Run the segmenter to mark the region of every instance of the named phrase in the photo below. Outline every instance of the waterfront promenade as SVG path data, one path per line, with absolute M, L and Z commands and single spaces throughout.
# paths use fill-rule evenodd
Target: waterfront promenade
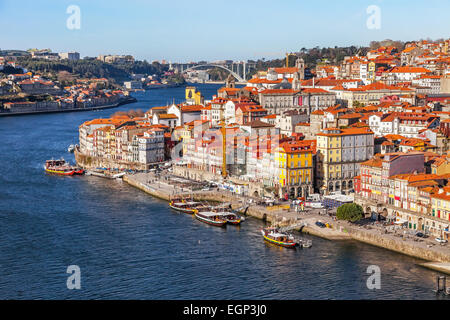
M 424 263 L 422 266 L 443 272 L 450 273 L 450 250 L 448 245 L 440 245 L 432 238 L 423 239 L 411 234 L 405 229 L 392 226 L 386 226 L 372 222 L 364 224 L 357 224 L 336 220 L 330 215 L 324 213 L 324 209 L 312 209 L 306 208 L 304 212 L 294 210 L 287 205 L 271 206 L 257 205 L 254 199 L 233 194 L 229 191 L 215 189 L 207 191 L 203 190 L 192 190 L 187 180 L 183 183 L 174 183 L 169 174 L 157 175 L 150 173 L 140 173 L 124 176 L 124 181 L 137 188 L 151 195 L 168 201 L 172 196 L 189 196 L 198 201 L 217 201 L 231 204 L 232 208 L 244 210 L 248 206 L 247 215 L 281 227 L 294 227 L 291 229 L 331 240 L 356 240 L 421 259 L 432 263 Z M 316 225 L 317 220 L 329 224 L 331 228 L 321 228 Z M 184 180 L 178 177 L 171 177 L 180 181 Z

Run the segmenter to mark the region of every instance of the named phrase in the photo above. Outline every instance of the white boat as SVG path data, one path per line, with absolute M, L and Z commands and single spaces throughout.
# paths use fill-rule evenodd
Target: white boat
M 221 213 L 213 212 L 195 212 L 194 214 L 197 219 L 203 222 L 214 226 L 223 227 L 227 224 L 227 220 L 224 219 Z
M 302 240 L 301 242 L 301 246 L 304 248 L 308 248 L 312 246 L 312 240 Z
M 122 178 L 126 173 L 127 172 L 120 172 L 122 173 L 115 174 L 112 176 L 113 178 L 118 179 Z
M 71 144 L 68 148 L 68 152 L 71 153 L 73 153 L 75 149 L 75 145 Z

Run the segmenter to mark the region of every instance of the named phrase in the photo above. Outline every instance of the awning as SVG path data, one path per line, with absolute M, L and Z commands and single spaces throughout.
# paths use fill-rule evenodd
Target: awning
M 409 222 L 407 220 L 403 219 L 399 218 L 401 219 L 399 219 L 393 223 L 398 224 L 400 225 Z

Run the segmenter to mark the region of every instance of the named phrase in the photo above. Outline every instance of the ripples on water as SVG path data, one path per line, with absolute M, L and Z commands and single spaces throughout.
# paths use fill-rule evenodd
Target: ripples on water
M 262 222 L 249 218 L 241 227 L 229 226 L 225 229 L 206 225 L 189 216 L 168 210 L 167 203 L 153 198 L 119 181 L 112 181 L 94 177 L 59 177 L 46 175 L 41 167 L 47 158 L 63 156 L 73 161 L 73 156 L 66 152 L 67 146 L 78 141 L 78 127 L 82 122 L 97 117 L 106 117 L 118 110 L 138 108 L 146 110 L 151 106 L 163 105 L 174 97 L 180 102 L 184 95 L 183 87 L 136 94 L 141 101 L 118 109 L 91 112 L 0 118 L 0 202 L 0 298 L 59 299 L 334 299 L 407 299 L 411 298 L 434 299 L 435 273 L 416 266 L 418 260 L 353 241 L 333 242 L 313 237 L 313 248 L 291 250 L 264 243 L 259 232 Z M 371 291 L 366 288 L 367 266 L 373 264 L 380 266 L 382 273 L 381 290 Z M 81 267 L 81 290 L 68 290 L 66 269 L 71 263 Z M 202 86 L 201 90 L 208 98 L 219 86 Z

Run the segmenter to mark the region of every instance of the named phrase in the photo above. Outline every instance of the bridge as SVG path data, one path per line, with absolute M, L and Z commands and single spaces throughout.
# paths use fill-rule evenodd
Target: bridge
M 247 76 L 250 72 L 256 68 L 256 62 L 247 62 L 243 61 L 239 62 L 228 61 L 223 63 L 210 62 L 200 63 L 177 63 L 171 64 L 171 68 L 176 71 L 180 73 L 185 73 L 192 70 L 203 68 L 220 68 L 228 72 L 235 77 L 238 82 L 246 82 Z

